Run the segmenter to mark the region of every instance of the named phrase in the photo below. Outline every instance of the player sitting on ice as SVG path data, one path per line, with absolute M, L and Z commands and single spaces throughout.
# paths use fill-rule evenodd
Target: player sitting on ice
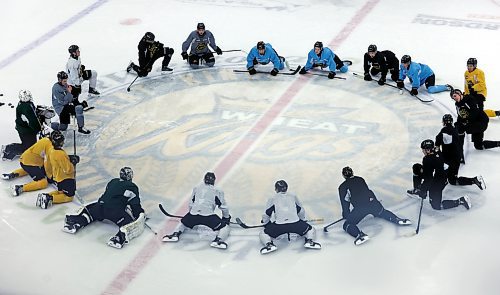
M 267 65 L 270 61 L 274 67 L 271 71 L 270 74 L 274 76 L 278 74 L 279 70 L 283 70 L 285 66 L 285 58 L 278 55 L 276 51 L 271 44 L 259 41 L 256 46 L 252 48 L 247 56 L 247 69 L 250 75 L 256 74 L 257 72 L 254 66 L 258 64 Z
M 182 45 L 182 52 L 181 54 L 183 59 L 188 61 L 190 67 L 195 69 L 199 67 L 202 59 L 208 67 L 213 67 L 215 63 L 215 58 L 213 54 L 210 50 L 209 45 L 218 55 L 222 55 L 222 50 L 216 45 L 214 36 L 209 30 L 205 30 L 205 26 L 204 23 L 197 23 L 197 31 L 192 31 Z M 191 47 L 189 56 L 187 52 Z
M 344 167 L 342 170 L 342 174 L 345 180 L 338 188 L 340 200 L 342 208 L 342 216 L 345 220 L 343 228 L 348 234 L 355 238 L 354 244 L 359 245 L 369 240 L 369 237 L 358 228 L 357 224 L 368 215 L 372 215 L 375 217 L 382 218 L 398 225 L 411 225 L 411 220 L 400 218 L 390 211 L 384 208 L 378 200 L 372 190 L 370 190 L 363 178 L 358 176 L 354 176 L 353 171 L 350 167 Z M 350 208 L 351 204 L 353 208 L 352 212 Z
M 308 54 L 307 61 L 304 67 L 300 70 L 299 74 L 306 74 L 308 70 L 312 68 L 319 67 L 322 69 L 328 67 L 329 71 L 328 78 L 333 79 L 336 74 L 337 69 L 342 73 L 346 73 L 348 70 L 348 64 L 351 62 L 343 62 L 331 49 L 327 47 L 323 47 L 323 43 L 319 41 L 314 43 L 314 48 L 310 50 Z
M 144 231 L 145 223 L 145 218 L 144 211 L 141 205 L 139 194 L 139 190 L 136 184 L 132 182 L 133 176 L 133 170 L 129 167 L 123 167 L 120 171 L 120 177 L 112 179 L 107 185 L 104 194 L 95 202 L 80 207 L 76 214 L 70 214 L 66 215 L 63 231 L 69 233 L 75 234 L 80 229 L 95 221 L 102 221 L 105 219 L 113 222 L 119 226 L 119 232 L 108 241 L 109 246 L 120 249 L 133 238 L 137 237 Z
M 227 244 L 225 241 L 229 235 L 230 230 L 229 225 L 231 217 L 225 200 L 223 191 L 214 186 L 215 178 L 215 174 L 211 172 L 207 172 L 204 178 L 204 182 L 193 188 L 192 196 L 189 205 L 189 212 L 183 217 L 175 230 L 172 234 L 163 236 L 163 242 L 177 242 L 180 236 L 186 228 L 193 229 L 195 226 L 202 225 L 209 227 L 216 233 L 215 239 L 211 242 L 210 246 L 221 249 L 227 249 Z M 222 211 L 222 219 L 214 213 L 216 206 Z
M 304 247 L 311 249 L 321 249 L 321 245 L 314 241 L 316 233 L 314 227 L 307 223 L 305 217 L 305 211 L 301 203 L 295 194 L 288 192 L 288 185 L 284 180 L 280 180 L 275 183 L 275 193 L 267 202 L 265 212 L 262 217 L 262 223 L 265 224 L 264 229 L 259 235 L 261 241 L 264 246 L 260 251 L 261 254 L 266 254 L 277 250 L 277 246 L 273 243 L 273 239 L 277 239 L 280 235 L 294 233 L 304 237 L 305 241 Z M 271 217 L 274 213 L 274 222 L 270 222 Z

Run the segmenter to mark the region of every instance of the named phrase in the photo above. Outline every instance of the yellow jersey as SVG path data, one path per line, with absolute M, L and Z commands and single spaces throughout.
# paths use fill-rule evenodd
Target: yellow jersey
M 44 166 L 44 161 L 53 149 L 53 145 L 49 138 L 46 137 L 41 139 L 29 148 L 21 155 L 20 160 L 21 163 L 28 166 L 37 166 L 39 167 Z
M 478 68 L 475 68 L 474 71 L 470 72 L 466 70 L 464 75 L 465 81 L 464 90 L 464 94 L 470 94 L 468 84 L 472 82 L 473 88 L 478 94 L 482 94 L 486 99 L 487 95 L 487 91 L 484 72 Z
M 74 179 L 74 167 L 72 163 L 71 163 L 67 154 L 64 150 L 60 149 L 53 149 L 50 154 L 49 159 L 46 166 L 47 175 L 51 175 L 54 181 L 60 182 L 66 179 Z

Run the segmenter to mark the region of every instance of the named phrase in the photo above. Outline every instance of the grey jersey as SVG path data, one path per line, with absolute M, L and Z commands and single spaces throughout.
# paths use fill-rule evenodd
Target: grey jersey
M 73 101 L 73 96 L 68 90 L 66 87 L 59 83 L 55 83 L 52 88 L 52 104 L 56 113 L 59 115 L 64 107 L 66 105 Z
M 190 46 L 191 48 L 190 54 L 199 55 L 203 55 L 209 51 L 208 44 L 215 51 L 217 47 L 213 34 L 209 30 L 205 30 L 204 34 L 200 36 L 196 30 L 190 33 L 187 39 L 183 42 L 182 47 L 182 52 L 187 52 Z
M 262 217 L 262 222 L 267 223 L 270 219 L 271 216 L 274 212 L 275 222 L 278 224 L 285 224 L 292 223 L 296 222 L 300 220 L 305 220 L 305 211 L 303 208 L 301 203 L 296 195 L 292 193 L 286 192 L 277 193 L 269 199 L 266 205 L 265 213 Z
M 224 192 L 216 187 L 203 183 L 193 188 L 192 198 L 189 207 L 189 212 L 193 215 L 199 215 L 208 216 L 214 214 L 215 209 L 217 205 L 222 212 L 222 217 L 229 217 L 229 212 L 224 196 Z

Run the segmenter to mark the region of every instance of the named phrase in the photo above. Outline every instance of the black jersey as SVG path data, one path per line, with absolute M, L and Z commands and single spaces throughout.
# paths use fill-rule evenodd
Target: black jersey
M 422 164 L 423 166 L 423 182 L 421 186 L 421 191 L 427 191 L 433 186 L 441 186 L 445 183 L 446 179 L 446 174 L 444 170 L 444 162 L 442 156 L 438 153 L 434 152 L 425 156 L 424 156 Z
M 343 212 L 349 212 L 350 203 L 355 207 L 359 206 L 361 207 L 368 206 L 372 202 L 376 200 L 375 194 L 371 191 L 363 178 L 358 176 L 352 176 L 354 177 L 347 178 L 338 188 L 340 200 L 342 205 Z
M 129 205 L 135 218 L 137 218 L 141 212 L 145 212 L 144 211 L 141 206 L 139 195 L 139 190 L 137 186 L 131 181 L 127 181 L 117 178 L 110 181 L 107 185 L 104 194 L 99 198 L 98 202 L 102 205 L 104 210 L 119 211 L 125 211 L 127 205 Z
M 460 161 L 462 154 L 462 149 L 459 138 L 458 132 L 454 126 L 450 124 L 443 127 L 438 135 L 436 136 L 435 141 L 436 146 L 441 146 L 441 153 L 443 157 L 443 161 L 447 164 L 454 162 Z
M 382 77 L 386 77 L 387 73 L 389 69 L 399 69 L 399 62 L 397 58 L 393 52 L 388 50 L 383 51 L 378 51 L 372 59 L 368 53 L 364 53 L 364 72 L 366 75 L 369 71 L 371 66 L 380 71 L 382 75 Z

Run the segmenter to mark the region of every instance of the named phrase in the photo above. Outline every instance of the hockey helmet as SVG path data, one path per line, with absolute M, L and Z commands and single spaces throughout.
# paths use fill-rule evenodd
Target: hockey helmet
M 146 32 L 143 38 L 143 40 L 149 42 L 153 42 L 155 39 L 155 35 L 151 32 Z
M 422 141 L 421 145 L 421 149 L 428 150 L 433 150 L 435 145 L 434 146 L 434 141 L 430 139 L 425 139 L 427 140 Z
M 257 50 L 265 50 L 265 43 L 263 41 L 259 41 L 256 46 L 257 48 Z
M 32 101 L 32 95 L 30 91 L 28 90 L 21 90 L 19 93 L 19 100 L 22 102 L 27 102 Z
M 467 66 L 472 65 L 473 67 L 477 67 L 477 59 L 475 58 L 469 58 L 467 61 Z
M 126 181 L 132 181 L 133 177 L 133 172 L 132 168 L 128 167 L 124 167 L 120 169 L 120 179 Z
M 456 88 L 454 90 L 453 88 L 450 92 L 450 97 L 453 99 L 454 94 L 459 94 L 457 95 L 463 96 L 463 94 L 461 90 Z
M 451 114 L 445 114 L 442 119 L 443 124 L 448 125 L 454 124 L 453 123 L 453 118 Z
M 214 185 L 216 178 L 214 173 L 212 172 L 207 172 L 204 177 L 204 183 L 208 185 Z
M 60 80 L 68 79 L 68 74 L 66 72 L 62 71 L 61 71 L 57 73 L 57 77 L 59 81 Z
M 69 45 L 68 51 L 71 55 L 72 54 L 76 52 L 78 49 L 79 51 L 79 46 L 75 45 L 71 45 L 70 47 Z
M 316 47 L 320 49 L 321 51 L 323 48 L 323 43 L 320 41 L 316 41 L 314 44 L 314 48 L 316 48 Z
M 205 30 L 205 26 L 203 22 L 202 24 L 201 22 L 197 24 L 197 30 L 203 29 L 204 30 Z
M 283 180 L 280 180 L 275 183 L 275 190 L 277 193 L 282 192 L 286 192 L 288 188 L 288 184 Z
M 54 131 L 52 131 L 50 135 L 50 139 L 54 148 L 56 149 L 60 149 L 63 147 L 65 138 L 63 134 L 60 131 L 56 130 Z
M 353 171 L 351 167 L 347 166 L 342 169 L 342 173 L 343 177 L 347 179 L 348 178 L 352 177 L 353 175 Z
M 373 44 L 372 44 L 368 46 L 368 52 L 376 52 L 377 50 L 377 46 Z
M 401 59 L 401 63 L 403 64 L 407 63 L 411 63 L 411 57 L 408 55 L 403 55 Z

